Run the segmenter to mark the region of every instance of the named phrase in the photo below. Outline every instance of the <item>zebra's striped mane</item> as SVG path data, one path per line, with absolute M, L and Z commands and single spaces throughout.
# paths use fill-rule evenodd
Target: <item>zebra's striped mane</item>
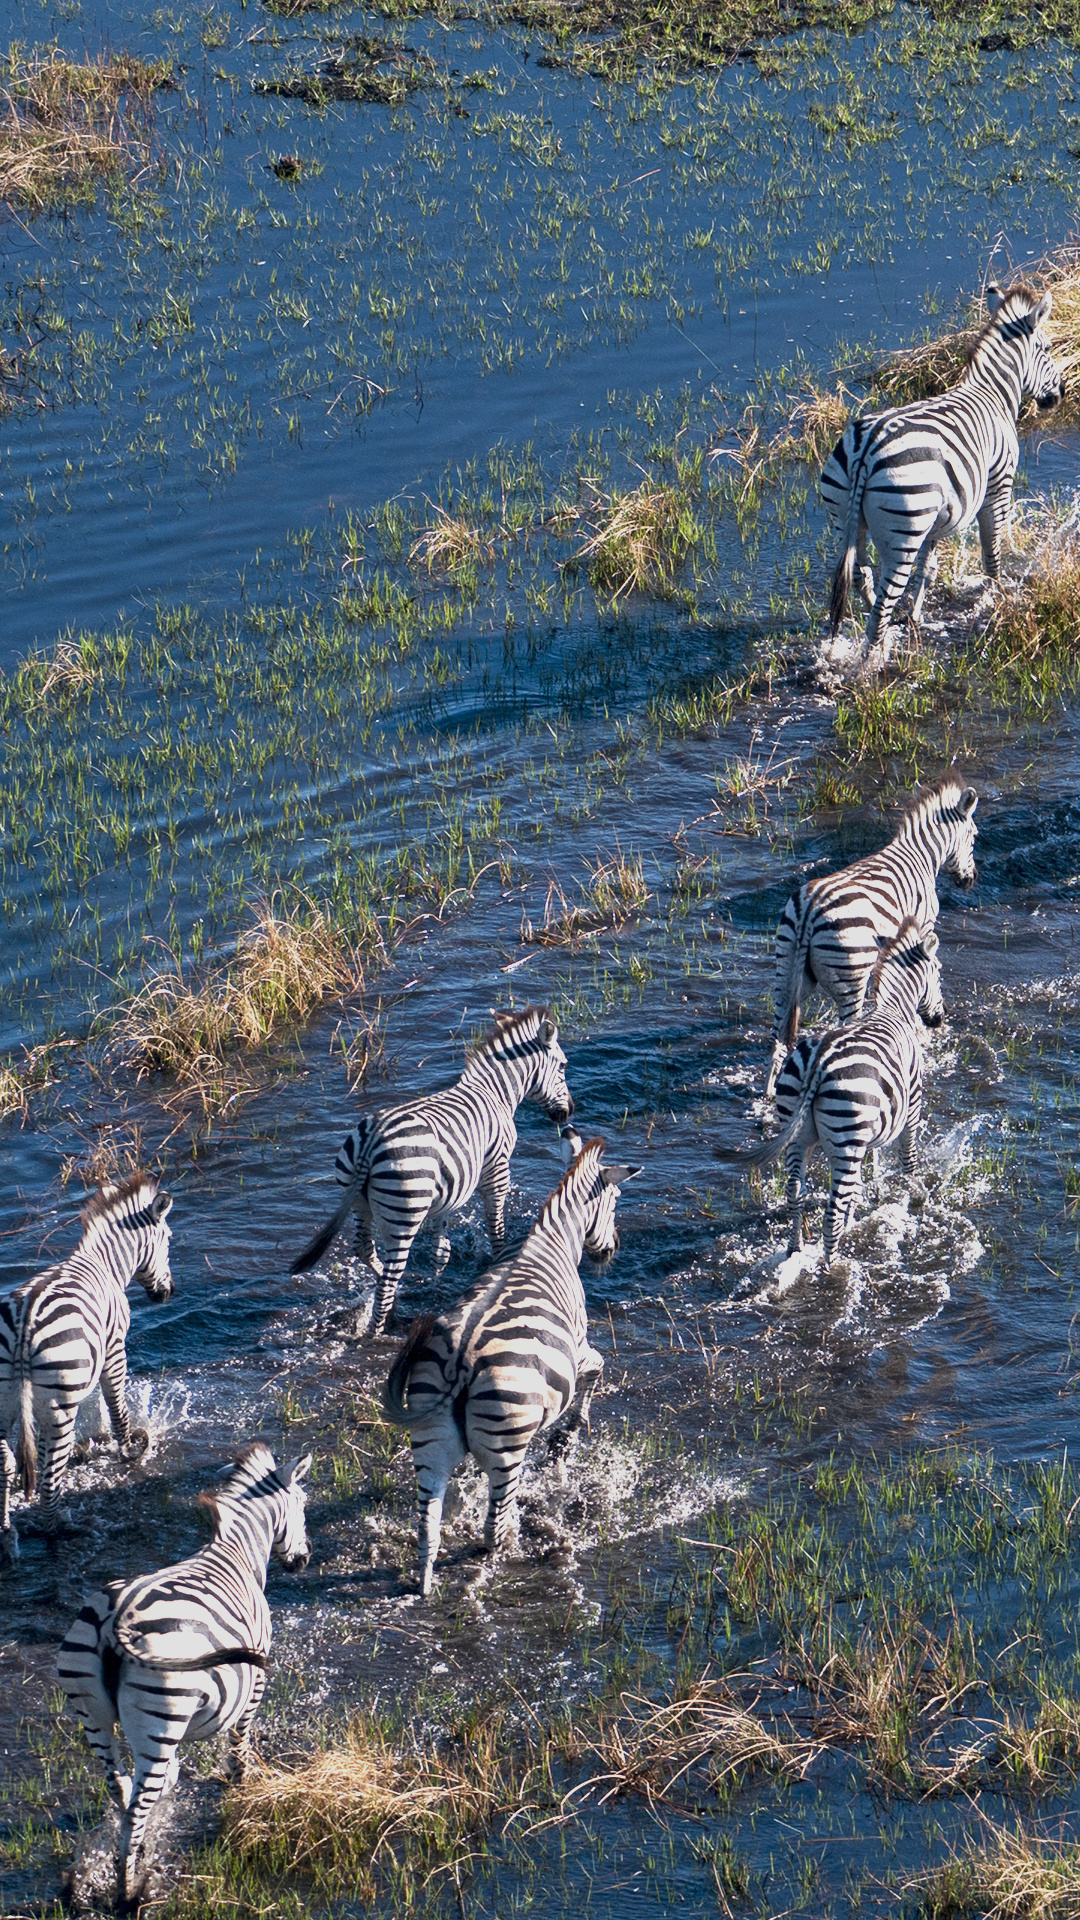
M 903 811 L 898 829 L 898 836 L 912 834 L 918 826 L 936 814 L 941 815 L 957 805 L 965 789 L 964 782 L 952 771 L 942 775 L 933 783 L 922 788 Z
M 559 1184 L 547 1198 L 536 1221 L 536 1228 L 558 1220 L 564 1202 L 585 1173 L 591 1177 L 606 1148 L 606 1143 L 601 1137 L 594 1137 L 584 1142 Z
M 154 1176 L 136 1171 L 122 1182 L 105 1184 L 91 1198 L 81 1212 L 80 1217 L 83 1228 L 83 1238 L 87 1239 L 110 1222 L 139 1214 L 148 1209 L 158 1192 L 158 1181 Z
M 920 942 L 924 932 L 915 916 L 909 915 L 902 922 L 895 935 L 884 944 L 880 950 L 874 965 L 871 978 L 875 994 L 879 985 L 883 967 L 891 958 L 897 955 L 913 936 Z
M 229 1470 L 224 1484 L 216 1491 L 202 1491 L 198 1496 L 198 1504 L 207 1510 L 214 1525 L 215 1532 L 219 1534 L 226 1521 L 228 1508 L 235 1507 L 243 1496 L 276 1474 L 278 1469 L 272 1450 L 265 1442 L 258 1441 L 250 1444 L 242 1450 Z
M 1005 292 L 1000 305 L 981 325 L 970 347 L 967 358 L 968 368 L 974 368 L 978 364 L 982 348 L 1001 331 L 1002 326 L 1009 322 L 1027 318 L 1043 296 L 1035 289 L 1022 281 L 1015 284 Z
M 531 1004 L 515 1012 L 495 1012 L 493 1028 L 479 1041 L 467 1050 L 466 1061 L 471 1062 L 492 1054 L 506 1041 L 518 1039 L 528 1040 L 534 1037 L 543 1021 L 552 1018 L 547 1008 Z

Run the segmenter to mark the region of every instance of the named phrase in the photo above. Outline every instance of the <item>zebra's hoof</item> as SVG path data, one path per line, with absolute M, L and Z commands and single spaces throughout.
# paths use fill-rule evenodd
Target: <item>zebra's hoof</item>
M 19 1559 L 19 1545 L 18 1536 L 13 1527 L 9 1526 L 0 1533 L 0 1568 L 11 1566 Z
M 131 1431 L 128 1439 L 121 1448 L 121 1454 L 124 1459 L 131 1460 L 139 1458 L 149 1450 L 150 1444 L 150 1435 L 147 1428 L 136 1428 Z

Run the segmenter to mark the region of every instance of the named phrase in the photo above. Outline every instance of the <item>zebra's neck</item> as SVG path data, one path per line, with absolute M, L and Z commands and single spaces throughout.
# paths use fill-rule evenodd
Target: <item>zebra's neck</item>
M 264 1497 L 240 1501 L 224 1500 L 219 1503 L 219 1523 L 216 1540 L 242 1555 L 260 1587 L 265 1588 L 268 1563 L 277 1528 L 277 1517 L 273 1500 Z
M 1008 411 L 1014 421 L 1018 418 L 1023 396 L 1023 358 L 1012 343 L 997 335 L 984 344 L 957 383 L 958 387 L 969 391 L 982 389 L 990 396 L 996 411 Z
M 521 1102 L 534 1078 L 535 1056 L 513 1052 L 506 1054 L 484 1051 L 471 1058 L 462 1076 L 460 1084 L 474 1087 L 481 1086 L 495 1099 L 504 1104 L 513 1112 Z
M 903 846 L 905 859 L 917 858 L 925 867 L 928 878 L 933 881 L 952 848 L 955 836 L 955 828 L 953 824 L 942 819 L 940 813 L 929 817 L 917 815 L 905 821 L 896 837 L 894 844 Z
M 139 1234 L 124 1233 L 100 1234 L 83 1240 L 63 1265 L 63 1271 L 66 1278 L 113 1285 L 119 1293 L 124 1294 L 141 1262 L 142 1252 Z
M 564 1244 L 570 1260 L 575 1268 L 580 1261 L 584 1246 L 587 1206 L 590 1195 L 588 1190 L 577 1191 L 574 1185 L 567 1187 L 565 1182 L 550 1195 L 526 1241 L 522 1253 L 531 1248 L 534 1242 L 557 1240 Z
M 924 979 L 902 966 L 885 964 L 878 983 L 875 1013 L 889 1016 L 903 1023 L 915 1023 L 926 986 Z

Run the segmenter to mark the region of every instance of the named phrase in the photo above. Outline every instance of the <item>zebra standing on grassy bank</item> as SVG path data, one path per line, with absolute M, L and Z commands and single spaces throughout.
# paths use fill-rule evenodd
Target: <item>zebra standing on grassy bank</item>
M 807 1155 L 817 1142 L 830 1162 L 831 1189 L 825 1212 L 823 1237 L 826 1260 L 831 1262 L 835 1246 L 851 1220 L 862 1179 L 862 1164 L 867 1154 L 898 1139 L 903 1170 L 910 1175 L 914 1162 L 914 1141 L 921 1117 L 923 1055 L 918 1023 L 935 1028 L 944 1020 L 937 933 L 909 917 L 882 951 L 874 968 L 875 1010 L 850 1026 L 801 1040 L 779 1074 L 776 1098 L 782 1126 L 777 1137 L 750 1151 L 721 1151 L 718 1157 L 746 1168 L 764 1168 L 783 1156 L 788 1174 L 787 1203 L 792 1214 L 788 1250 L 795 1253 L 802 1245 L 803 1186 Z
M 832 875 L 804 883 L 788 901 L 776 936 L 776 1024 L 766 1096 L 771 1098 L 779 1068 L 796 1043 L 802 1000 L 815 984 L 834 1000 L 843 1022 L 861 1016 L 867 990 L 881 946 L 895 935 L 908 915 L 924 926 L 934 926 L 939 910 L 935 876 L 943 869 L 968 888 L 978 876 L 974 858 L 976 791 L 949 772 L 914 798 L 902 817 L 897 833 L 883 849 Z
M 321 1258 L 352 1210 L 357 1217 L 357 1252 L 377 1275 L 378 1287 L 371 1332 L 382 1333 L 412 1246 L 422 1226 L 430 1220 L 440 1227 L 434 1269 L 437 1277 L 449 1260 L 450 1244 L 441 1222 L 468 1202 L 479 1187 L 493 1254 L 499 1252 L 503 1241 L 505 1202 L 510 1189 L 509 1161 L 517 1140 L 514 1116 L 520 1102 L 531 1101 L 556 1122 L 566 1122 L 575 1108 L 565 1080 L 566 1057 L 559 1043 L 557 1025 L 545 1008 L 530 1006 L 520 1012 L 498 1016 L 494 1028 L 472 1052 L 460 1078 L 450 1089 L 367 1114 L 344 1142 L 335 1162 L 335 1178 L 345 1190 L 336 1213 L 291 1266 L 294 1274 L 308 1270 Z M 376 1251 L 376 1240 L 386 1249 L 384 1263 Z
M 641 1172 L 640 1166 L 603 1165 L 604 1141 L 582 1141 L 570 1128 L 563 1135 L 574 1160 L 559 1186 L 549 1197 L 520 1252 L 489 1271 L 450 1313 L 417 1319 L 397 1357 L 384 1390 L 383 1412 L 393 1424 L 410 1428 L 419 1499 L 418 1537 L 420 1588 L 425 1598 L 431 1591 L 446 1488 L 456 1468 L 470 1452 L 488 1477 L 489 1499 L 483 1544 L 490 1553 L 503 1545 L 515 1516 L 517 1489 L 527 1449 L 536 1435 L 558 1423 L 560 1444 L 585 1421 L 603 1366 L 603 1356 L 588 1345 L 585 1297 L 578 1269 L 583 1250 L 605 1262 L 619 1245 L 614 1214 L 622 1183 Z
M 141 1858 L 148 1819 L 155 1804 L 178 1777 L 180 1744 L 229 1730 L 231 1737 L 230 1772 L 241 1778 L 248 1754 L 248 1734 L 264 1691 L 273 1628 L 264 1590 L 271 1553 L 290 1571 L 302 1569 L 310 1560 L 303 1481 L 311 1466 L 310 1454 L 280 1469 L 265 1443 L 246 1447 L 216 1494 L 199 1496 L 213 1518 L 215 1539 L 185 1562 L 127 1582 L 116 1582 L 90 1596 L 61 1645 L 57 1670 L 71 1710 L 82 1722 L 90 1745 L 105 1767 L 110 1795 L 123 1812 L 119 1850 L 119 1894 L 123 1903 L 135 1899 L 143 1876 Z M 122 1772 L 116 1733 L 118 1722 L 133 1756 L 133 1777 Z
M 36 1438 L 40 1438 L 43 1457 L 40 1473 L 40 1525 L 48 1532 L 70 1523 L 69 1517 L 58 1505 L 59 1488 L 71 1454 L 78 1405 L 101 1383 L 116 1440 L 123 1451 L 148 1443 L 145 1430 L 133 1431 L 126 1403 L 126 1336 L 131 1322 L 126 1288 L 137 1279 L 153 1301 L 163 1301 L 172 1294 L 167 1217 L 173 1202 L 152 1177 L 137 1172 L 121 1184 L 103 1186 L 82 1212 L 83 1235 L 73 1254 L 0 1303 L 0 1565 L 18 1556 L 18 1540 L 10 1518 L 10 1498 L 20 1470 L 26 1495 L 33 1495 L 38 1478 Z M 18 1461 L 7 1441 L 18 1424 Z
M 869 614 L 861 657 L 888 634 L 889 618 L 910 580 L 913 592 L 913 618 L 918 621 L 929 571 L 936 571 L 935 547 L 944 536 L 961 532 L 978 518 L 984 570 L 992 580 L 998 579 L 1000 539 L 1010 507 L 1013 480 L 1019 455 L 1017 423 L 1023 399 L 1033 397 L 1040 410 L 1049 410 L 1063 399 L 1063 376 L 1042 326 L 1051 311 L 1051 297 L 1019 283 L 1004 294 L 995 285 L 987 288 L 988 317 L 974 344 L 966 370 L 956 387 L 937 397 L 852 421 L 824 467 L 820 486 L 834 530 L 843 534 L 844 550 L 833 579 L 830 632 L 834 638 L 849 609 L 856 565 Z M 876 595 L 866 552 L 867 535 L 876 544 L 880 574 Z

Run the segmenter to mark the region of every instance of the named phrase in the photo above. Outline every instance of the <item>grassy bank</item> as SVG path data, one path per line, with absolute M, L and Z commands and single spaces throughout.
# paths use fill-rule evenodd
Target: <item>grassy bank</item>
M 1080 1482 L 1062 1461 L 1003 1470 L 990 1457 L 945 1447 L 876 1466 L 833 1457 L 776 1482 L 766 1500 L 702 1515 L 688 1540 L 671 1539 L 656 1577 L 608 1585 L 603 1624 L 583 1645 L 586 1685 L 565 1708 L 510 1688 L 466 1705 L 418 1701 L 361 1713 L 287 1761 L 265 1760 L 226 1800 L 221 1839 L 193 1863 L 167 1914 L 341 1911 L 358 1896 L 379 1912 L 434 1913 L 498 1899 L 503 1875 L 526 1887 L 549 1871 L 554 1837 L 587 1852 L 602 1830 L 621 1865 L 654 1854 L 662 1833 L 673 1841 L 672 1866 L 706 1865 L 720 1890 L 760 1907 L 772 1820 L 792 1806 L 852 1805 L 869 1854 L 854 1881 L 822 1863 L 815 1912 L 879 1911 L 882 1807 L 927 1868 L 904 1883 L 905 1911 L 940 1917 L 994 1910 L 1023 1917 L 1066 1914 L 1077 1881 L 1071 1793 L 1080 1769 L 1080 1666 L 1069 1624 L 1076 1601 L 1075 1549 Z M 794 1899 L 798 1885 L 772 1859 L 769 1900 Z

